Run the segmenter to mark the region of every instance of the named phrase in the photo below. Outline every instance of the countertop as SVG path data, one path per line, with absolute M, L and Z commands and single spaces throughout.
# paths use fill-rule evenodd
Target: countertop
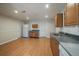
M 58 35 L 59 36 L 51 34 L 59 41 L 60 45 L 64 46 L 63 47 L 70 56 L 79 56 L 79 39 L 75 37 L 75 39 L 73 36 L 63 35 L 62 36 Z

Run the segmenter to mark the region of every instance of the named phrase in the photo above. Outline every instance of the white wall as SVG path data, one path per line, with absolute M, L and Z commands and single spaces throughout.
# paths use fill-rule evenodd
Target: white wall
M 40 37 L 50 37 L 50 32 L 55 32 L 55 27 L 54 20 L 48 19 L 43 19 L 39 20 L 37 19 L 34 19 L 30 20 L 30 30 L 32 30 L 32 24 L 38 24 L 39 26 L 39 28 L 38 28 L 40 31 Z
M 22 22 L 8 17 L 4 16 L 1 16 L 0 14 L 0 44 L 13 40 L 14 40 L 19 37 L 21 36 L 21 28 Z

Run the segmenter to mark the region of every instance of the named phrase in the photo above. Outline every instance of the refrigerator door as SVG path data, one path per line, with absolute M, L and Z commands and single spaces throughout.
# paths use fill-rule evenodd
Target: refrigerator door
M 28 37 L 29 28 L 28 24 L 24 24 L 23 27 L 23 37 Z

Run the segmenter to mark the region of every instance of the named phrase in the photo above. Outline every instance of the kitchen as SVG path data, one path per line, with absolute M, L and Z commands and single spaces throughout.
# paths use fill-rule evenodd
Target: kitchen
M 61 14 L 59 14 L 55 17 L 56 21 L 56 31 L 58 32 L 54 33 L 51 33 L 51 36 L 55 37 L 59 43 L 61 45 L 59 46 L 60 48 L 60 55 L 69 56 L 78 56 L 79 54 L 78 50 L 79 50 L 78 46 L 79 44 L 79 16 L 78 18 L 79 14 L 79 10 L 78 12 L 79 8 L 79 4 L 75 3 L 70 3 L 72 4 L 68 4 L 66 5 L 64 11 L 63 9 L 63 14 L 59 13 Z M 63 49 L 61 49 L 62 48 L 63 46 Z M 61 52 L 64 51 L 66 52 Z
M 44 3 L 35 3 L 37 4 L 33 3 L 34 4 L 30 3 L 29 4 L 25 3 L 19 3 L 21 4 L 15 3 L 2 3 L 4 4 L 0 4 L 0 34 L 0 46 L 1 52 L 3 51 L 4 53 L 1 53 L 1 55 L 4 54 L 2 55 L 7 55 L 7 53 L 4 52 L 7 51 L 7 50 L 3 48 L 10 47 L 11 48 L 8 48 L 8 49 L 12 50 L 11 49 L 15 52 L 10 51 L 11 54 L 17 55 L 21 54 L 19 55 L 28 55 L 26 54 L 32 55 L 32 52 L 31 54 L 30 50 L 35 53 L 39 52 L 39 54 L 35 54 L 35 56 L 37 55 L 48 55 L 48 56 L 52 54 L 53 56 L 79 56 L 79 51 L 78 53 L 79 47 L 78 48 L 79 44 L 79 4 L 77 3 L 48 3 L 50 4 Z M 43 49 L 42 51 L 45 53 L 42 54 L 42 52 L 38 50 L 40 50 Z M 25 52 L 23 52 L 20 48 L 24 49 Z M 28 50 L 25 47 L 27 46 L 29 50 Z M 34 50 L 34 51 L 31 49 L 32 47 Z M 9 43 L 10 41 L 10 44 L 7 44 L 8 43 Z M 11 46 L 9 45 L 11 44 L 12 45 Z M 28 53 L 27 51 L 28 51 L 30 52 Z M 49 52 L 50 52 L 50 54 L 48 54 Z M 8 55 L 10 55 L 9 52 Z M 15 43 L 11 43 L 12 42 L 13 42 Z M 20 53 L 22 52 L 23 54 Z M 18 48 L 19 46 L 19 50 Z M 50 51 L 52 51 L 52 53 L 51 52 Z M 3 46 L 4 45 L 6 46 Z M 39 48 L 40 46 L 40 49 Z M 44 51 L 45 49 L 45 52 Z M 19 53 L 16 53 L 17 52 Z

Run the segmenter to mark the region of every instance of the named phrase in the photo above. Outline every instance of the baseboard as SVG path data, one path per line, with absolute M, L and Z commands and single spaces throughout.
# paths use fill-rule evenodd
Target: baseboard
M 0 45 L 2 45 L 6 43 L 8 43 L 19 38 L 19 37 L 15 38 L 14 38 L 5 42 L 0 43 Z

